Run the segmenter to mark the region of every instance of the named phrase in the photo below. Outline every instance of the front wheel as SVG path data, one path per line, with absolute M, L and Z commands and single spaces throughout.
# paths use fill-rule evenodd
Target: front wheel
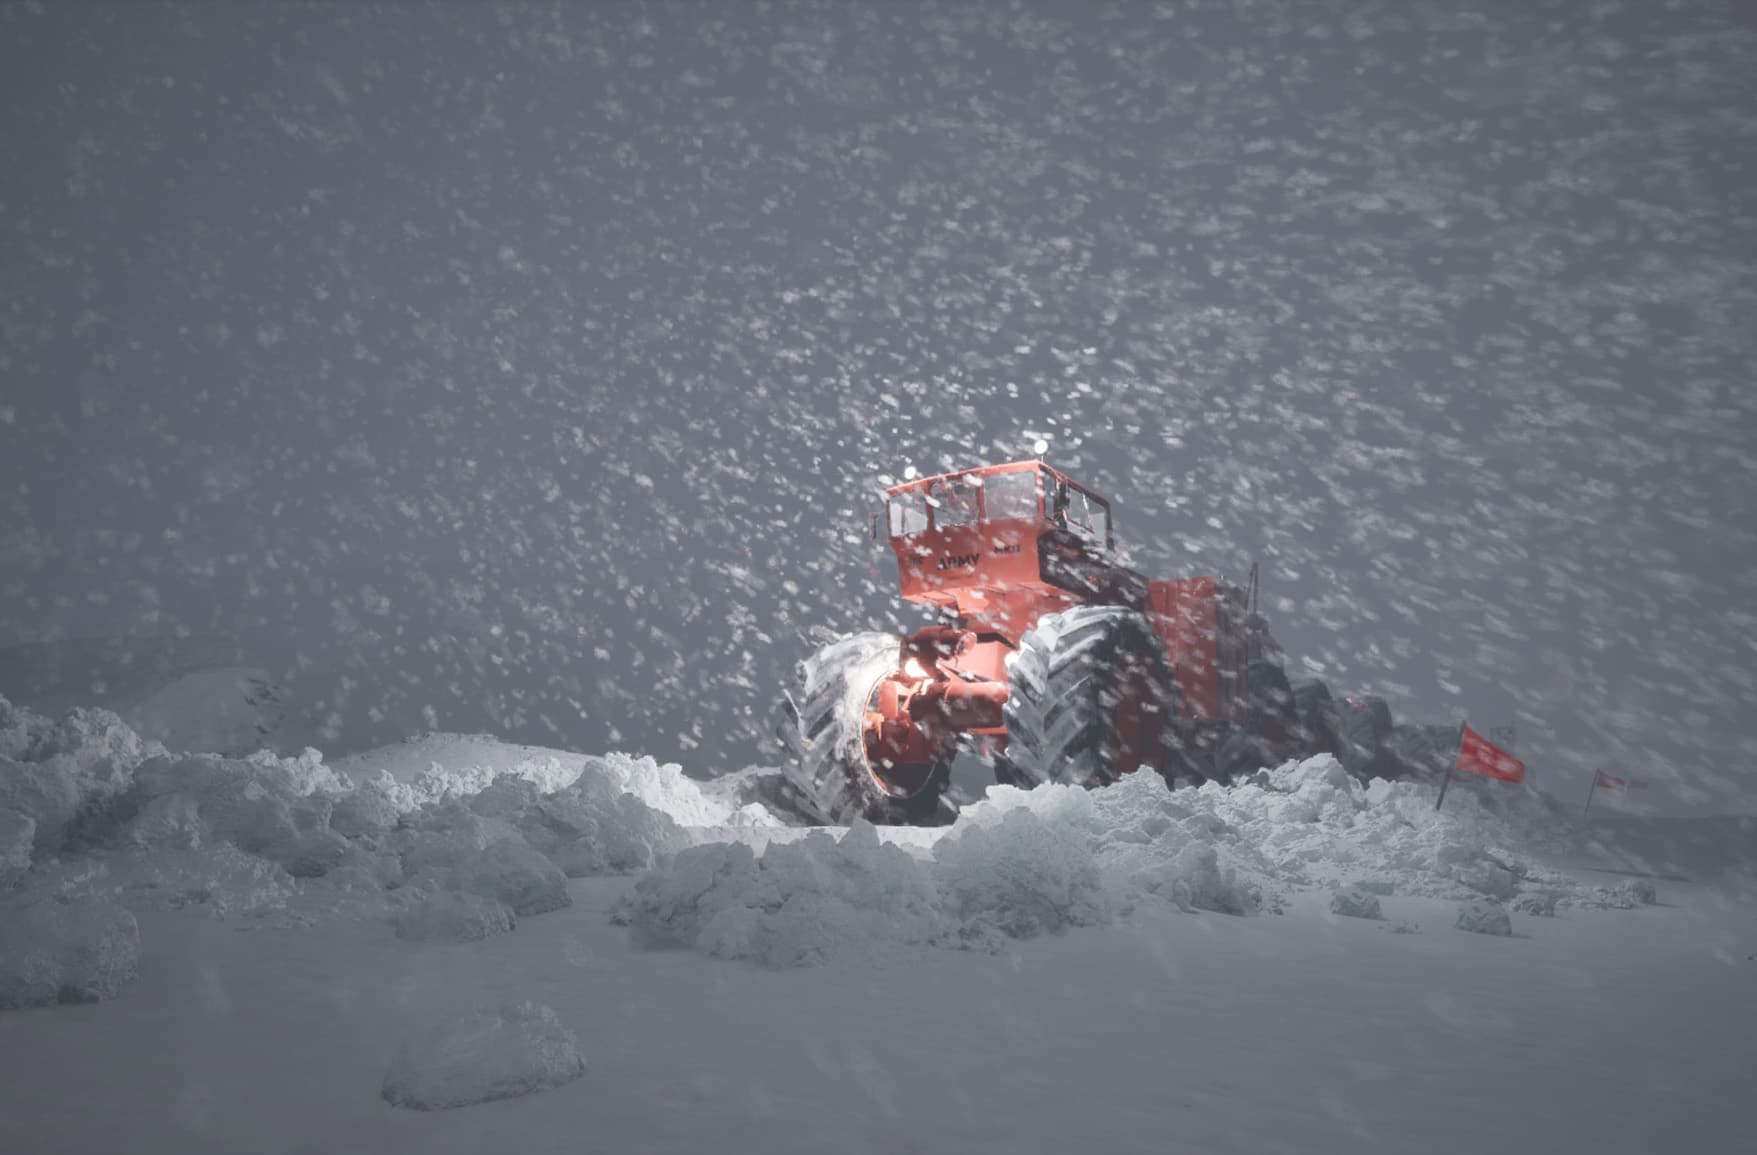
M 848 636 L 825 646 L 801 664 L 805 683 L 795 722 L 797 732 L 786 741 L 793 755 L 788 775 L 792 805 L 822 825 L 849 825 L 861 818 L 878 825 L 934 824 L 945 820 L 942 799 L 949 777 L 949 764 L 875 768 L 869 763 L 865 743 L 865 715 L 875 686 L 899 668 L 900 638 L 889 634 L 865 633 Z
M 1024 637 L 1009 664 L 1009 693 L 1004 710 L 1007 739 L 1004 776 L 1025 789 L 1048 781 L 1101 787 L 1138 768 L 1165 774 L 1184 762 L 1177 753 L 1175 684 L 1165 649 L 1144 615 L 1122 607 L 1084 606 L 1044 616 Z

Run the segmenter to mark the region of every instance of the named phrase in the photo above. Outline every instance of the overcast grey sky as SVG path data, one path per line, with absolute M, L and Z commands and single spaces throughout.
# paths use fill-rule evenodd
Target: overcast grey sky
M 1051 460 L 1113 495 L 1136 564 L 1155 576 L 1268 566 L 1266 592 L 1284 643 L 1341 687 L 1379 689 L 1409 718 L 1516 723 L 1535 776 L 1565 795 L 1598 763 L 1657 780 L 1669 809 L 1757 808 L 1756 686 L 1757 10 L 1739 3 L 1326 2 L 171 4 L 123 4 L 0 3 L 0 642 L 175 629 L 230 632 L 287 676 L 335 751 L 437 725 L 591 749 L 622 746 L 700 767 L 756 760 L 759 720 L 805 650 L 800 630 L 916 622 L 862 524 L 886 475 L 1014 457 L 1048 433 Z

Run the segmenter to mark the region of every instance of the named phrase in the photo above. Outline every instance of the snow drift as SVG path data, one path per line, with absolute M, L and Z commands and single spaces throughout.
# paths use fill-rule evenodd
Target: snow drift
M 245 757 L 173 752 L 140 736 L 111 711 L 76 709 L 54 721 L 0 699 L 0 880 L 9 910 L 74 898 L 118 903 L 125 909 L 203 909 L 217 915 L 303 921 L 339 913 L 387 917 L 448 894 L 409 924 L 411 934 L 448 938 L 498 930 L 498 918 L 469 899 L 501 904 L 514 915 L 533 915 L 568 905 L 567 878 L 640 871 L 703 836 L 701 829 L 779 824 L 767 812 L 712 798 L 674 766 L 619 754 L 598 757 L 499 744 L 486 739 L 437 734 L 330 766 L 315 749 L 285 759 L 262 751 Z
M 711 955 L 782 966 L 821 962 L 841 954 L 919 943 L 990 951 L 1007 940 L 1112 922 L 1144 904 L 1236 915 L 1280 910 L 1295 892 L 1315 890 L 1339 896 L 1333 910 L 1340 916 L 1375 917 L 1378 895 L 1411 895 L 1493 905 L 1520 898 L 1554 907 L 1635 905 L 1636 887 L 1596 888 L 1532 861 L 1524 849 L 1555 837 L 1548 805 L 1524 791 L 1504 800 L 1455 787 L 1445 811 L 1434 811 L 1435 787 L 1417 781 L 1360 783 L 1326 755 L 1264 771 L 1242 784 L 1170 791 L 1158 777 L 1137 774 L 1101 791 L 1052 784 L 1029 791 L 997 786 L 946 830 L 884 832 L 859 824 L 840 837 L 819 831 L 797 842 L 771 844 L 761 856 L 742 844 L 693 846 L 643 876 L 616 915 L 651 942 L 687 946 Z
M 1376 896 L 1428 896 L 1546 915 L 1571 905 L 1626 907 L 1654 901 L 1651 883 L 1590 888 L 1532 857 L 1565 841 L 1551 806 L 1527 790 L 1481 790 L 1456 782 L 1443 812 L 1434 812 L 1434 786 L 1414 781 L 1360 783 L 1329 755 L 1262 771 L 1244 783 L 1169 791 L 1158 777 L 1137 774 L 1107 789 L 996 787 L 944 829 L 787 830 L 760 802 L 759 776 L 746 772 L 706 786 L 648 758 L 579 755 L 441 733 L 327 765 L 315 749 L 293 757 L 171 753 L 105 710 L 75 710 L 54 722 L 0 701 L 0 880 L 11 908 L 69 899 L 116 903 L 122 909 L 200 908 L 222 916 L 306 921 L 343 914 L 397 921 L 405 938 L 471 942 L 570 904 L 567 879 L 602 874 L 643 874 L 615 915 L 646 940 L 777 966 L 812 964 L 850 953 L 921 944 L 991 951 L 1007 941 L 1113 922 L 1145 904 L 1232 915 L 1280 911 L 1296 892 L 1335 894 L 1337 916 L 1371 917 Z

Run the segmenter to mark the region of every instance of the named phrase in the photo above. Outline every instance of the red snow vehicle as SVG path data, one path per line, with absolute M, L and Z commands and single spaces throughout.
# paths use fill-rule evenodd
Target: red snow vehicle
M 1292 688 L 1256 599 L 1256 566 L 1245 588 L 1212 576 L 1153 581 L 1117 562 L 1108 501 L 1042 461 L 1029 460 L 928 477 L 892 487 L 872 528 L 897 555 L 903 598 L 936 607 L 949 621 L 923 627 L 907 637 L 867 632 L 835 640 L 803 663 L 803 699 L 788 704 L 787 743 L 797 763 L 789 771 L 806 810 L 822 821 L 928 822 L 940 815 L 951 762 L 968 745 L 991 763 L 998 781 L 1026 787 L 1052 781 L 1098 786 L 1143 768 L 1174 781 L 1222 778 L 1325 750 L 1361 765 L 1376 758 L 1391 721 L 1384 703 L 1362 698 L 1334 704 L 1321 681 Z

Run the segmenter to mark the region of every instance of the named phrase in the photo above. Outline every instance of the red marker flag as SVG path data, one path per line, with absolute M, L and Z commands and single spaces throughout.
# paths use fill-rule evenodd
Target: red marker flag
M 1455 766 L 1456 770 L 1474 773 L 1514 783 L 1523 783 L 1526 765 L 1520 760 L 1502 750 L 1465 724 L 1462 729 L 1462 741 Z
M 1596 787 L 1600 788 L 1618 790 L 1627 789 L 1628 783 L 1622 778 L 1609 775 L 1600 770 L 1597 773 Z

